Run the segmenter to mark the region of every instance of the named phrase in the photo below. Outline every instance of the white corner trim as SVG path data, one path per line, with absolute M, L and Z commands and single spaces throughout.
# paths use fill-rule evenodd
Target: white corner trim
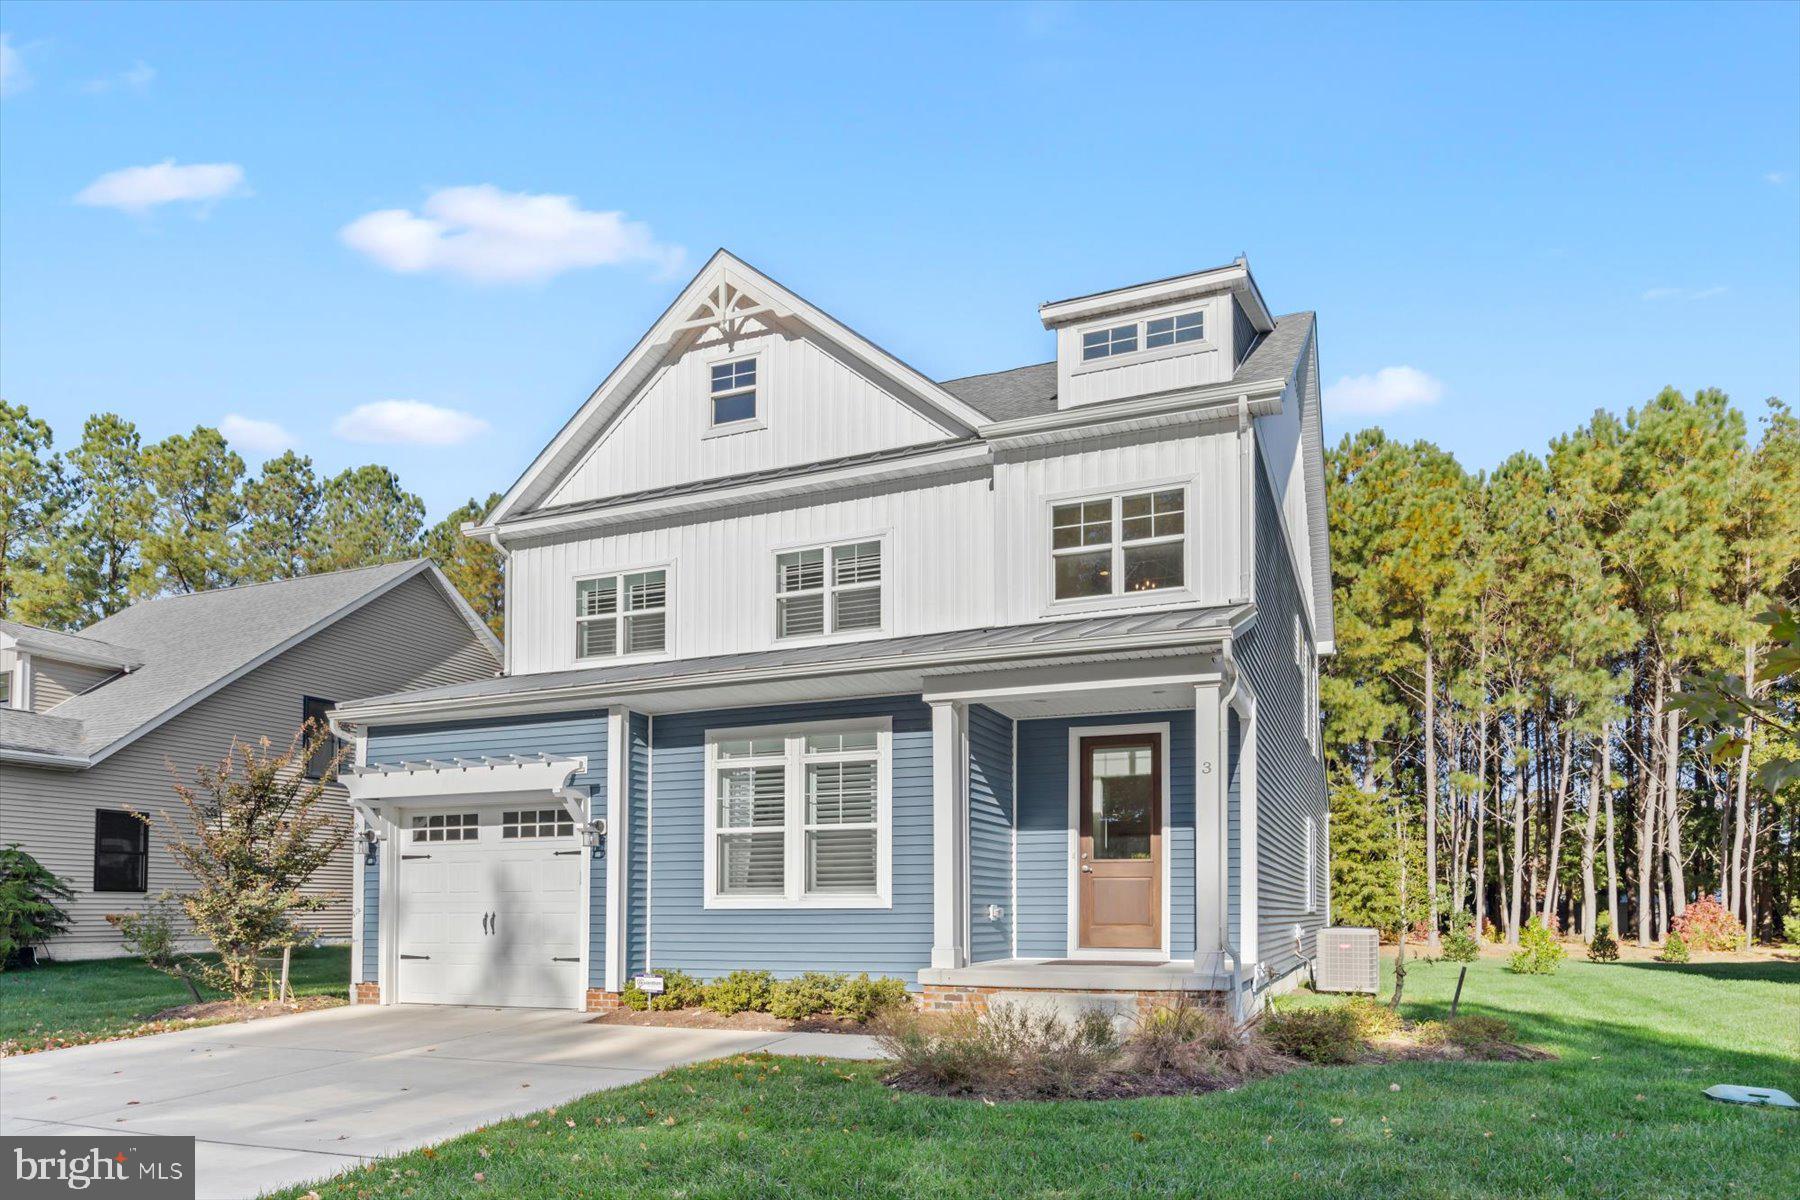
M 1071 726 L 1067 732 L 1067 807 L 1068 831 L 1067 882 L 1068 896 L 1067 925 L 1067 954 L 1070 959 L 1089 958 L 1124 960 L 1168 961 L 1172 937 L 1171 854 L 1171 728 L 1168 722 Z M 1160 801 L 1163 850 L 1161 857 L 1161 945 L 1157 948 L 1090 948 L 1079 945 L 1080 902 L 1079 897 L 1080 742 L 1086 737 L 1125 735 L 1154 733 L 1160 740 L 1161 797 Z
M 964 939 L 967 923 L 962 914 L 967 905 L 967 891 L 960 886 L 966 875 L 959 859 L 965 843 L 961 830 L 968 824 L 968 797 L 961 789 L 966 780 L 967 734 L 967 705 L 957 701 L 931 703 L 932 797 L 933 942 L 930 961 L 933 968 L 953 968 L 967 965 L 968 947 Z

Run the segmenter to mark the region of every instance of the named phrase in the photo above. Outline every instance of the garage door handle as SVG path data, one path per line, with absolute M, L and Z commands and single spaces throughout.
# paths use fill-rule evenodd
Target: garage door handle
M 492 913 L 483 913 L 483 929 L 485 935 L 491 932 L 490 925 Z
M 429 960 L 430 956 L 426 955 L 400 954 L 401 960 Z
M 400 856 L 403 861 L 407 860 L 428 859 L 432 856 L 428 854 L 403 854 Z
M 579 957 L 554 957 L 553 955 L 552 961 L 559 962 L 578 962 L 580 961 Z

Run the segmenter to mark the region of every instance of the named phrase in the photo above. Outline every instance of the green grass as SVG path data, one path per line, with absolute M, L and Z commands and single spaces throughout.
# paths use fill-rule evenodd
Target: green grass
M 133 957 L 79 962 L 55 962 L 28 969 L 0 972 L 0 1048 L 6 1051 L 100 1040 L 132 1032 L 157 1011 L 191 1002 L 191 995 L 180 981 L 154 971 Z M 295 951 L 291 964 L 290 985 L 297 996 L 348 993 L 349 948 L 345 945 Z M 202 987 L 203 995 L 212 1000 L 220 995 Z
M 1551 1062 L 1308 1068 L 1229 1093 L 1132 1101 L 988 1104 L 899 1094 L 880 1085 L 882 1065 L 747 1056 L 680 1069 L 628 1088 L 599 1093 L 528 1119 L 511 1121 L 317 1185 L 325 1199 L 654 1197 L 762 1199 L 766 1197 L 1064 1197 L 1575 1196 L 1800 1196 L 1800 1114 L 1711 1103 L 1700 1092 L 1715 1082 L 1773 1085 L 1800 1094 L 1800 965 L 1765 963 L 1689 966 L 1568 963 L 1553 977 L 1515 977 L 1491 959 L 1472 966 L 1461 1007 L 1510 1019 L 1523 1039 L 1560 1055 Z M 1444 1016 L 1458 968 L 1414 963 L 1408 975 L 1408 1017 Z

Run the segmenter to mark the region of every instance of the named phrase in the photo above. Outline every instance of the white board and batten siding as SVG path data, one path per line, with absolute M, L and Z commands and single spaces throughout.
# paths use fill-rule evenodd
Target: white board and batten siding
M 818 344 L 804 338 L 765 332 L 728 344 L 718 343 L 693 349 L 665 366 L 633 397 L 617 419 L 544 501 L 546 507 L 586 502 L 655 488 L 943 441 L 959 433 L 933 421 Z M 741 427 L 711 428 L 711 366 L 753 357 L 757 365 L 757 419 Z
M 430 579 L 422 576 L 406 581 L 161 725 L 87 770 L 57 771 L 0 763 L 0 829 L 73 886 L 78 896 L 68 906 L 74 926 L 49 949 L 58 958 L 100 957 L 121 953 L 117 934 L 104 919 L 107 913 L 137 910 L 165 889 L 182 890 L 187 879 L 168 852 L 168 831 L 157 821 L 150 829 L 146 893 L 93 892 L 94 812 L 129 808 L 149 814 L 184 812 L 172 789 L 175 778 L 190 782 L 196 765 L 219 762 L 235 738 L 248 741 L 265 736 L 284 748 L 301 724 L 303 695 L 338 702 L 393 691 L 470 681 L 491 675 L 499 664 Z M 312 882 L 309 891 L 331 894 L 332 904 L 307 920 L 323 937 L 347 940 L 350 934 L 354 847 L 348 844 Z M 335 815 L 348 827 L 351 815 L 340 790 L 333 788 Z
M 1236 322 L 1245 319 L 1227 292 L 1203 298 L 1127 311 L 1059 327 L 1056 331 L 1058 355 L 1058 405 L 1065 408 L 1179 389 L 1202 387 L 1230 380 L 1237 364 Z M 1118 358 L 1083 359 L 1083 337 L 1088 333 L 1137 322 L 1142 337 L 1142 323 L 1155 318 L 1197 312 L 1203 313 L 1205 335 L 1201 340 Z

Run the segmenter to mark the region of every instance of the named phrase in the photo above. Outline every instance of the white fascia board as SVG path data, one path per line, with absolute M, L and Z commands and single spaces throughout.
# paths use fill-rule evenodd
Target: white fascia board
M 1084 657 L 1149 648 L 1229 645 L 1230 639 L 1251 626 L 1252 606 L 1244 605 L 1222 614 L 1218 622 L 1201 628 L 1050 643 L 1039 642 L 1007 647 L 987 647 L 914 654 L 892 654 L 766 669 L 748 667 L 652 680 L 605 683 L 571 683 L 558 687 L 501 696 L 466 697 L 447 700 L 397 701 L 363 707 L 348 704 L 336 710 L 345 727 L 417 723 L 456 717 L 503 715 L 527 707 L 541 712 L 580 703 L 612 704 L 624 697 L 726 685 L 793 680 L 904 669 L 923 671 L 969 663 L 1005 663 L 1078 654 Z
M 70 647 L 60 642 L 54 645 L 40 641 L 30 635 L 21 636 L 0 632 L 0 649 L 12 649 L 47 661 L 109 669 L 116 672 L 127 673 L 142 666 L 142 660 L 97 646 L 92 651 Z
M 1193 421 L 1236 419 L 1239 399 L 1246 400 L 1251 417 L 1279 413 L 1286 380 L 1265 380 L 1233 386 L 1230 382 L 1156 393 L 1124 401 L 1102 402 L 984 425 L 979 432 L 984 439 L 1001 447 L 1013 444 L 1033 444 L 1043 441 L 1109 436 L 1153 423 L 1168 423 L 1169 418 Z
M 1229 266 L 1044 304 L 1038 309 L 1044 328 L 1051 329 L 1112 313 L 1144 308 L 1228 290 L 1237 295 L 1257 330 L 1265 333 L 1273 329 L 1273 320 L 1245 261 L 1241 259 Z
M 22 765 L 62 770 L 82 770 L 93 766 L 93 761 L 88 758 L 0 747 L 0 762 L 10 762 Z
M 941 450 L 873 464 L 858 464 L 803 474 L 590 509 L 523 517 L 518 520 L 475 528 L 470 535 L 485 538 L 491 536 L 502 542 L 636 522 L 660 517 L 739 508 L 744 504 L 796 495 L 806 495 L 900 479 L 922 478 L 989 462 L 991 448 L 981 443 L 961 442 Z

